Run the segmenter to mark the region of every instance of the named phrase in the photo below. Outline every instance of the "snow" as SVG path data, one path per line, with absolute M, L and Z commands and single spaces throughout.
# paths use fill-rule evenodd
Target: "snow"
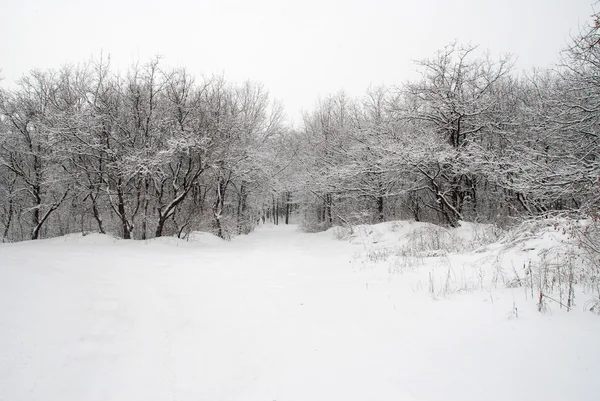
M 295 226 L 262 226 L 252 234 L 225 241 L 204 233 L 194 233 L 189 239 L 163 238 L 146 241 L 121 240 L 97 234 L 0 245 L 0 400 L 268 400 L 596 400 L 600 390 L 599 317 L 578 307 L 568 312 L 552 304 L 548 313 L 539 313 L 526 288 L 507 288 L 494 280 L 496 271 L 508 274 L 536 256 L 536 249 L 557 245 L 559 233 L 546 232 L 522 237 L 518 242 L 500 242 L 500 234 L 485 226 L 465 224 L 438 237 L 451 252 L 423 248 L 429 234 L 440 229 L 423 223 L 399 222 L 359 227 L 343 241 L 340 228 L 317 234 L 300 233 Z M 576 305 L 583 305 L 585 295 L 581 293 Z M 430 276 L 436 288 L 429 292 Z

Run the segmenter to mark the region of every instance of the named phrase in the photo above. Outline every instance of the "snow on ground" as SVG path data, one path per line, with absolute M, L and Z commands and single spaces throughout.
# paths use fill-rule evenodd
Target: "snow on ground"
M 167 237 L 148 241 L 125 241 L 102 235 L 72 236 L 0 246 L 0 400 L 104 400 L 261 400 L 265 401 L 310 400 L 596 400 L 600 391 L 599 317 L 576 306 L 570 313 L 552 304 L 548 313 L 541 314 L 525 288 L 508 288 L 498 284 L 498 275 L 513 263 L 518 268 L 532 258 L 530 247 L 499 243 L 484 244 L 480 238 L 496 234 L 482 226 L 467 226 L 444 235 L 430 236 L 435 227 L 418 223 L 400 222 L 358 227 L 347 242 L 334 239 L 335 233 L 304 234 L 292 226 L 262 226 L 254 233 L 226 242 L 198 232 L 185 241 Z M 424 248 L 435 237 L 453 252 Z

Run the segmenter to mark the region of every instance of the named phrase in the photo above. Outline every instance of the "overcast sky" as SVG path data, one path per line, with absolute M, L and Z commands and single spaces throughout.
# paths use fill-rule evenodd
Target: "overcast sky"
M 416 76 L 414 61 L 428 57 L 452 40 L 480 45 L 495 55 L 508 52 L 518 55 L 517 68 L 546 67 L 556 61 L 558 52 L 578 27 L 590 20 L 593 0 L 349 0 L 342 1 L 323 0 L 189 0 L 0 0 L 2 19 L 0 26 L 0 68 L 7 84 L 33 68 L 57 68 L 66 63 L 74 63 L 110 53 L 113 65 L 123 71 L 135 60 L 146 61 L 155 54 L 162 54 L 168 66 L 185 66 L 195 74 L 224 73 L 229 80 L 238 81 L 250 79 L 264 83 L 273 96 L 283 101 L 290 116 L 297 120 L 301 108 L 310 109 L 318 97 L 343 89 L 351 95 L 359 95 L 371 84 L 399 84 Z

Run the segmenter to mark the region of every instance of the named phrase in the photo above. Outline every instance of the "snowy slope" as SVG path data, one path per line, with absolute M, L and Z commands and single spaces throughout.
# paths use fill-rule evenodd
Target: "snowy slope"
M 413 223 L 401 222 L 385 226 L 365 227 L 348 241 L 337 241 L 333 232 L 305 235 L 292 226 L 262 227 L 255 233 L 226 242 L 198 233 L 187 241 L 170 238 L 147 241 L 124 241 L 101 235 L 75 236 L 0 246 L 0 400 L 264 400 L 596 400 L 600 390 L 600 345 L 596 339 L 600 329 L 599 317 L 576 307 L 569 313 L 553 305 L 547 314 L 540 314 L 524 290 L 494 286 L 487 261 L 507 244 L 481 245 L 477 227 L 459 234 L 471 241 L 454 241 L 457 248 L 467 243 L 477 252 L 438 254 L 433 250 L 425 255 L 409 249 L 420 240 Z M 443 292 L 449 264 L 455 276 Z M 428 292 L 430 272 L 436 288 Z M 480 270 L 487 272 L 481 281 L 475 273 Z

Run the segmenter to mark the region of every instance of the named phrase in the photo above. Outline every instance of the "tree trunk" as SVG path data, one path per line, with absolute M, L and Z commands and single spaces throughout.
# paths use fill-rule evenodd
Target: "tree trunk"
M 90 194 L 90 198 L 92 203 L 92 209 L 94 217 L 98 225 L 99 231 L 101 234 L 105 234 L 105 231 L 103 226 L 103 222 L 98 208 L 97 201 L 98 194 L 96 192 L 95 196 L 94 194 Z
M 33 227 L 31 238 L 33 240 L 38 239 L 39 235 L 39 231 L 40 221 L 40 208 L 42 203 L 41 194 L 41 189 L 38 184 L 32 187 L 35 200 L 35 207 L 33 211 L 32 218 Z
M 384 200 L 383 196 L 380 196 L 376 198 L 377 204 L 377 219 L 379 222 L 383 222 L 384 220 Z
M 39 239 L 40 232 L 44 224 L 52 213 L 57 209 L 67 196 L 69 191 L 67 189 L 63 195 L 60 200 L 55 201 L 50 208 L 42 217 L 39 221 L 34 228 L 32 232 L 31 239 L 34 240 Z M 39 215 L 39 207 L 35 210 L 38 211 L 38 217 Z
M 273 223 L 276 225 L 278 225 L 278 215 L 277 204 L 274 194 L 272 197 L 272 207 Z
M 240 186 L 237 209 L 237 228 L 238 236 L 245 232 L 244 224 L 246 205 L 246 196 L 244 183 L 242 182 Z
M 443 215 L 446 220 L 447 224 L 452 227 L 458 227 L 459 225 L 458 221 L 463 220 L 461 213 L 448 201 L 444 195 L 440 190 L 439 186 L 434 179 L 430 180 L 432 187 L 428 188 L 433 192 L 438 206 L 437 210 Z
M 126 217 L 126 212 L 124 196 L 123 191 L 121 187 L 121 182 L 120 179 L 117 188 L 118 203 L 117 207 L 119 216 L 121 220 L 123 233 L 123 239 L 131 239 L 131 232 L 133 227 Z
M 332 195 L 328 193 L 327 195 L 326 193 L 325 204 L 325 220 L 330 226 L 332 223 Z
M 290 206 L 291 200 L 291 194 L 290 192 L 286 192 L 286 197 L 285 216 L 285 224 L 287 225 L 289 224 L 290 210 L 291 204 Z
M 9 201 L 8 209 L 7 214 L 8 214 L 2 239 L 2 242 L 5 242 L 8 236 L 13 216 L 14 210 L 13 201 L 12 196 Z
M 220 178 L 217 183 L 216 194 L 216 199 L 213 205 L 213 211 L 214 223 L 216 231 L 216 235 L 220 237 L 220 238 L 224 238 L 221 221 L 224 200 L 224 196 L 225 184 Z
M 149 200 L 148 198 L 149 182 L 148 177 L 145 177 L 144 182 L 144 213 L 142 223 L 142 240 L 146 240 L 147 238 L 148 213 Z

